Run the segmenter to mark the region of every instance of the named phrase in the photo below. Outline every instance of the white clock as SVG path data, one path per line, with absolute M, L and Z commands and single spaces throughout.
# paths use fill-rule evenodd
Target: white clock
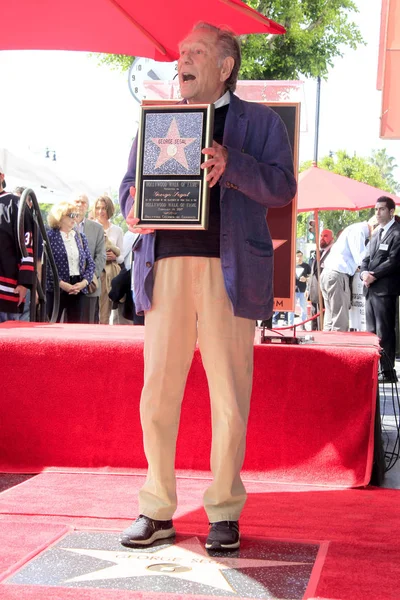
M 160 62 L 147 58 L 136 58 L 129 69 L 129 76 L 128 78 L 129 88 L 134 98 L 140 103 L 146 98 L 146 89 L 144 85 L 144 81 L 153 80 L 164 80 L 168 81 L 173 79 L 176 75 L 177 71 L 176 67 L 177 63 L 175 62 Z

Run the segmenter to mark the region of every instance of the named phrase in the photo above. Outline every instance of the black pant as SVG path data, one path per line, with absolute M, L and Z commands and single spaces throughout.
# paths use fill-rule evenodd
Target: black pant
M 99 323 L 99 313 L 98 309 L 99 301 L 99 297 L 92 297 L 84 294 L 80 294 L 82 297 L 82 318 L 81 322 L 91 324 Z M 97 320 L 95 319 L 97 314 Z
M 370 292 L 366 300 L 366 320 L 367 330 L 377 335 L 380 339 L 380 344 L 387 356 L 393 368 L 395 364 L 396 332 L 395 334 L 396 312 L 396 303 L 397 297 L 394 295 L 378 296 Z M 389 370 L 385 367 L 385 361 L 382 362 L 383 370 Z
M 82 304 L 83 296 L 82 291 L 76 295 L 67 293 L 60 289 L 60 304 L 56 322 L 60 322 L 64 309 L 65 311 L 65 321 L 69 323 L 82 323 Z M 46 296 L 47 298 L 47 312 L 49 319 L 51 318 L 54 302 L 54 292 L 47 292 Z M 80 277 L 75 276 L 70 278 L 70 283 L 73 285 L 81 281 Z
M 316 331 L 319 329 L 319 325 L 318 318 L 311 320 L 311 330 Z M 312 318 L 314 316 L 319 312 L 317 303 L 311 303 L 311 314 Z

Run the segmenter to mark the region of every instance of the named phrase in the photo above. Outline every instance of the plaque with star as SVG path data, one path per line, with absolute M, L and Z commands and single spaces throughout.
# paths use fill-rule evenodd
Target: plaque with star
M 208 228 L 209 192 L 206 180 L 207 170 L 200 167 L 208 157 L 201 153 L 202 149 L 212 145 L 214 105 L 173 105 L 169 104 L 163 105 L 154 105 L 142 106 L 139 120 L 136 181 L 135 217 L 139 218 L 138 227 L 157 229 L 197 229 L 204 230 Z

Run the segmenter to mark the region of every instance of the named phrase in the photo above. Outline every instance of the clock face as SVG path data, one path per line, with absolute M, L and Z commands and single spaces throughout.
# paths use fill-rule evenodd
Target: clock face
M 173 79 L 177 73 L 176 66 L 176 62 L 158 62 L 148 58 L 136 58 L 130 68 L 128 81 L 130 90 L 135 99 L 140 103 L 146 98 L 146 89 L 144 85 L 144 81 L 155 80 L 164 80 L 168 81 Z

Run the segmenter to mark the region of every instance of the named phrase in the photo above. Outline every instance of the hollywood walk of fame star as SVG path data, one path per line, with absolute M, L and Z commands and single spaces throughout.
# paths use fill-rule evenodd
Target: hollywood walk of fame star
M 192 537 L 180 542 L 154 551 L 124 551 L 118 552 L 114 551 L 83 549 L 63 548 L 63 550 L 115 563 L 114 565 L 76 577 L 67 580 L 66 583 L 137 577 L 166 575 L 170 577 L 186 581 L 191 581 L 202 585 L 206 584 L 221 590 L 236 594 L 236 590 L 232 588 L 223 574 L 223 570 L 234 569 L 255 568 L 302 565 L 309 564 L 302 562 L 293 562 L 247 558 L 210 556 L 196 537 Z
M 166 162 L 171 159 L 175 160 L 187 170 L 189 169 L 185 152 L 185 148 L 194 142 L 198 138 L 181 138 L 177 123 L 175 118 L 173 118 L 165 138 L 151 138 L 151 141 L 161 149 L 154 168 L 159 168 Z

